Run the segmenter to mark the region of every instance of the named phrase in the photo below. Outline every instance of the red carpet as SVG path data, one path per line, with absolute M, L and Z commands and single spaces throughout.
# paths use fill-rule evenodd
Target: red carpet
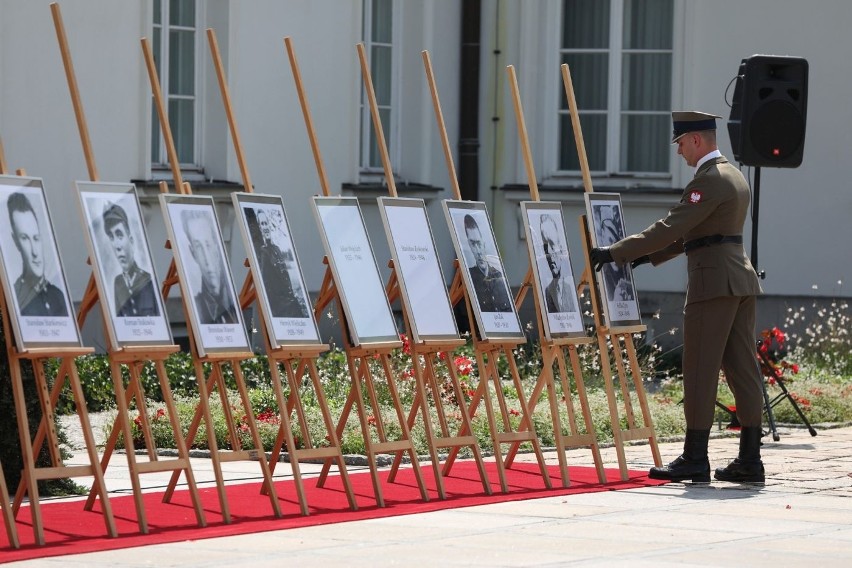
M 645 473 L 631 472 L 628 481 L 620 481 L 617 470 L 607 471 L 608 483 L 600 484 L 593 468 L 570 467 L 571 488 L 562 488 L 558 467 L 550 467 L 552 490 L 545 489 L 536 464 L 517 463 L 506 473 L 510 492 L 504 495 L 500 490 L 495 463 L 486 462 L 494 495 L 488 496 L 483 492 L 473 461 L 458 461 L 445 479 L 446 500 L 438 500 L 431 467 L 422 467 L 430 498 L 428 502 L 422 501 L 411 469 L 401 469 L 394 484 L 386 483 L 387 471 L 380 473 L 386 508 L 376 508 L 369 471 L 350 474 L 359 509 L 353 512 L 349 508 L 339 477 L 330 475 L 324 488 L 316 488 L 315 478 L 305 479 L 310 516 L 300 516 L 297 496 L 292 479 L 275 482 L 283 517 L 275 519 L 268 497 L 260 495 L 260 483 L 228 485 L 227 492 L 232 518 L 232 524 L 223 524 L 215 486 L 199 490 L 208 526 L 198 528 L 188 492 L 177 491 L 171 503 L 161 503 L 162 493 L 145 493 L 145 506 L 149 527 L 149 534 L 139 533 L 132 495 L 111 496 L 111 501 L 119 537 L 108 538 L 98 503 L 92 513 L 83 510 L 84 501 L 42 502 L 42 512 L 46 546 L 35 546 L 28 507 L 22 507 L 16 522 L 22 549 L 14 550 L 9 545 L 5 530 L 0 530 L 0 563 L 37 558 L 244 534 L 357 520 L 403 515 L 478 505 L 562 495 L 636 488 L 665 483 L 648 479 Z

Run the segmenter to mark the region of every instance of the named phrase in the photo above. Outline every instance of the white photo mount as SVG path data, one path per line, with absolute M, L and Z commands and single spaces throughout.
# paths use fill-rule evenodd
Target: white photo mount
M 152 258 L 136 189 L 133 184 L 77 181 L 76 186 L 86 233 L 86 241 L 102 308 L 106 315 L 106 326 L 113 351 L 129 346 L 154 346 L 173 345 L 173 340 Z
M 203 357 L 209 354 L 242 352 L 251 353 L 250 346 L 223 242 L 213 197 L 182 194 L 160 194 L 160 201 L 179 276 L 198 356 Z M 212 289 L 207 283 L 218 281 L 218 289 Z M 205 270 L 199 262 L 207 265 Z
M 535 289 L 542 312 L 543 333 L 546 338 L 563 338 L 586 337 L 583 321 L 583 316 L 575 282 L 561 204 L 557 202 L 526 201 L 521 203 L 522 214 Z
M 486 208 L 483 202 L 444 200 L 443 205 L 450 232 L 460 265 L 459 270 L 471 301 L 478 329 L 483 339 L 493 339 L 526 341 L 513 299 Z
M 59 253 L 50 215 L 45 197 L 42 179 L 18 176 L 0 176 L 0 216 L 3 220 L 0 236 L 0 277 L 18 350 L 23 352 L 30 349 L 82 347 L 82 342 Z
M 292 345 L 320 345 L 321 340 L 307 289 L 281 196 L 238 192 L 231 194 L 249 263 L 252 278 L 266 325 L 271 349 Z
M 614 263 L 605 264 L 599 273 L 593 272 L 593 277 L 597 284 L 606 325 L 611 329 L 641 325 L 640 311 L 631 267 L 628 262 L 621 268 Z M 593 247 L 609 246 L 623 238 L 626 234 L 623 222 L 623 210 L 619 193 L 585 193 L 588 229 Z
M 459 339 L 459 334 L 442 269 L 439 260 L 424 201 L 420 199 L 379 197 L 379 209 L 389 243 L 404 306 L 408 315 L 414 342 L 437 340 Z
M 399 335 L 390 305 L 387 298 L 357 198 L 353 197 L 315 197 L 313 199 L 314 209 L 328 260 L 337 288 L 353 346 L 399 342 Z

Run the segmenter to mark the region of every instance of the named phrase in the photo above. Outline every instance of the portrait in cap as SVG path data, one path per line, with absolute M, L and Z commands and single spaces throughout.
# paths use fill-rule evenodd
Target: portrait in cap
M 151 274 L 139 266 L 136 256 L 136 240 L 131 230 L 126 211 L 123 207 L 113 202 L 106 205 L 102 215 L 103 229 L 113 254 L 121 270 L 113 279 L 115 317 L 142 317 L 159 316 L 160 312 L 157 296 L 158 293 Z

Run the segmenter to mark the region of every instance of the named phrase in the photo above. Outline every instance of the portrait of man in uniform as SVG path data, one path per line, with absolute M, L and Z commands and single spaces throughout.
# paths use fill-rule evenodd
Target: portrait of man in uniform
M 595 216 L 595 230 L 598 247 L 610 246 L 624 237 L 621 225 L 620 209 L 612 205 L 593 205 Z M 621 267 L 614 263 L 610 263 L 603 266 L 602 273 L 608 301 L 620 301 L 635 300 L 635 295 L 631 279 L 627 276 L 626 267 Z
M 502 272 L 488 261 L 487 250 L 488 245 L 495 249 L 494 243 L 486 243 L 483 238 L 483 234 L 477 222 L 471 214 L 466 214 L 463 219 L 465 235 L 467 239 L 468 246 L 474 258 L 474 266 L 469 267 L 471 280 L 480 308 L 482 312 L 512 312 L 512 307 L 504 277 Z
M 130 230 L 127 213 L 120 205 L 113 203 L 106 207 L 102 215 L 104 231 L 116 260 L 122 272 L 114 277 L 114 304 L 116 317 L 134 317 L 159 316 L 158 292 L 151 274 L 138 265 L 135 255 L 135 238 Z
M 573 281 L 569 276 L 570 268 L 567 251 L 559 226 L 553 216 L 548 213 L 543 213 L 540 218 L 539 227 L 542 243 L 543 252 L 552 278 L 545 288 L 546 309 L 548 313 L 575 312 L 577 308 L 574 296 Z
M 301 291 L 294 288 L 290 272 L 290 265 L 295 262 L 292 246 L 283 229 L 281 220 L 277 220 L 270 209 L 252 208 L 254 219 L 252 234 L 252 243 L 254 248 L 270 308 L 272 317 L 309 318 L 309 310 Z M 251 219 L 247 218 L 251 227 Z
M 31 316 L 67 317 L 69 313 L 64 294 L 61 289 L 47 279 L 45 273 L 44 238 L 40 221 L 28 197 L 23 192 L 15 192 L 10 195 L 7 202 L 10 229 L 15 247 L 21 255 L 22 271 L 13 284 L 21 315 Z
M 202 324 L 231 324 L 239 322 L 235 305 L 228 282 L 228 274 L 221 249 L 221 240 L 218 235 L 212 214 L 208 211 L 192 209 L 181 211 L 181 222 L 191 255 L 197 265 L 201 278 L 201 287 L 194 297 L 198 320 Z

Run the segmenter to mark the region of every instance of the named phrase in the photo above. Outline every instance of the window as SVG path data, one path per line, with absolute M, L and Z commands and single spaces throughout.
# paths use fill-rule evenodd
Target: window
M 392 135 L 393 107 L 393 59 L 394 13 L 392 0 L 364 0 L 363 23 L 363 34 L 365 49 L 369 59 L 371 75 L 384 136 L 389 149 L 395 147 L 395 141 Z M 370 107 L 364 87 L 361 91 L 361 152 L 360 163 L 363 170 L 381 170 L 382 163 L 376 135 L 373 126 Z
M 612 174 L 667 174 L 670 169 L 669 139 L 672 83 L 673 31 L 673 0 L 563 0 L 560 60 L 570 66 L 590 170 L 595 173 Z M 560 90 L 558 171 L 576 171 L 580 169 L 566 97 Z
M 153 21 L 152 48 L 178 159 L 182 167 L 196 168 L 198 163 L 197 124 L 198 105 L 197 101 L 196 68 L 198 15 L 196 0 L 153 0 Z M 151 162 L 154 167 L 168 167 L 168 155 L 161 133 L 156 109 L 152 100 Z

